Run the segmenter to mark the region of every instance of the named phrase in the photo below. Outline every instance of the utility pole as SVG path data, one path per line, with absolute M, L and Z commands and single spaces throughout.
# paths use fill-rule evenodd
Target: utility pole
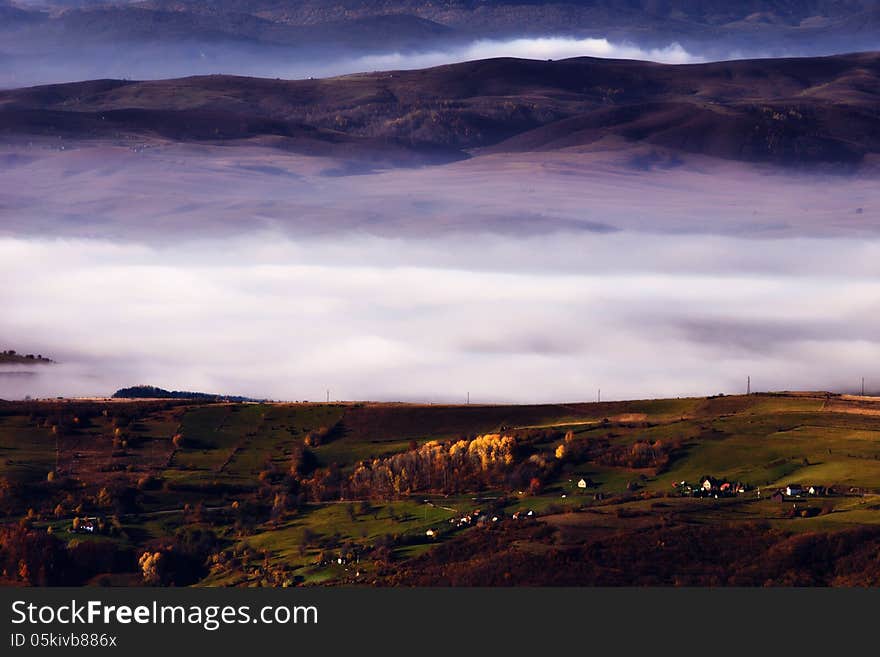
M 861 379 L 861 396 L 865 396 L 865 380 L 863 376 Z
M 466 397 L 466 402 L 468 406 L 470 403 L 470 394 L 468 390 Z
M 597 403 L 601 403 L 601 388 L 599 388 L 597 392 Z
M 747 395 L 750 395 L 751 393 L 751 387 L 750 380 L 750 376 L 748 376 L 747 379 Z

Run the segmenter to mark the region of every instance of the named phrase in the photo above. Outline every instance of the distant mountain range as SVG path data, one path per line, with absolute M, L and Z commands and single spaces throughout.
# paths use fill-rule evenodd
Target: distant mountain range
M 841 48 L 851 50 L 877 48 L 880 23 L 880 0 L 748 0 L 744 2 L 681 0 L 570 0 L 566 1 L 510 0 L 333 0 L 147 0 L 143 2 L 48 0 L 44 3 L 19 3 L 0 1 L 0 32 L 4 32 L 4 48 L 40 51 L 60 44 L 87 45 L 141 41 L 241 42 L 284 47 L 381 51 L 428 48 L 456 39 L 562 34 L 632 40 L 642 44 L 668 44 L 670 40 L 705 49 L 760 49 L 769 54 L 796 47 L 818 54 Z
M 647 144 L 673 151 L 744 161 L 804 165 L 826 163 L 855 165 L 880 152 L 880 53 L 820 58 L 751 60 L 680 66 L 587 58 L 553 61 L 494 59 L 413 71 L 400 71 L 295 81 L 216 76 L 145 82 L 108 80 L 47 86 L 0 92 L 0 136 L 31 135 L 84 139 L 223 142 L 246 141 L 277 146 L 296 152 L 354 158 L 383 158 L 395 164 L 434 163 L 486 153 L 600 148 L 609 143 Z

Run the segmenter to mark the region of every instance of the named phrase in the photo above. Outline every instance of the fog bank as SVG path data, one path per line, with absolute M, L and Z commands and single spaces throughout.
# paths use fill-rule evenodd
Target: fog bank
M 829 239 L 743 240 L 733 237 L 577 234 L 519 238 L 463 239 L 450 236 L 426 245 L 403 239 L 294 240 L 275 233 L 159 247 L 94 240 L 0 239 L 0 308 L 0 336 L 21 352 L 38 351 L 61 362 L 57 366 L 33 368 L 33 376 L 0 374 L 0 397 L 111 394 L 116 388 L 137 383 L 289 400 L 320 399 L 328 387 L 334 399 L 463 401 L 468 391 L 475 402 L 531 402 L 592 399 L 600 386 L 606 399 L 738 393 L 750 374 L 755 389 L 852 388 L 861 376 L 880 378 L 869 363 L 880 362 L 879 242 Z
M 275 230 L 296 239 L 356 235 L 425 240 L 448 234 L 489 234 L 524 237 L 565 231 L 604 234 L 625 231 L 727 235 L 750 237 L 834 237 L 873 238 L 880 235 L 880 189 L 876 172 L 850 176 L 790 171 L 696 157 L 679 158 L 673 165 L 650 149 L 485 155 L 446 166 L 386 170 L 377 165 L 294 155 L 280 149 L 235 146 L 153 145 L 144 149 L 54 140 L 0 147 L 0 237 L 41 236 L 87 237 L 115 241 L 162 242 L 246 234 L 256 230 Z

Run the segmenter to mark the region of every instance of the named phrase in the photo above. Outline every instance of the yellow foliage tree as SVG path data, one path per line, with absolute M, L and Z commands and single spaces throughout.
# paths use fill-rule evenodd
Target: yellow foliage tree
M 161 552 L 144 552 L 141 556 L 138 562 L 141 569 L 143 578 L 145 583 L 154 585 L 161 583 L 161 567 L 163 556 Z

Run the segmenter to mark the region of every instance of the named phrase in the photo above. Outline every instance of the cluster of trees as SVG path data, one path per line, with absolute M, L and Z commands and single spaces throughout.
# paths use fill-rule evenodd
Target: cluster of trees
M 6 581 L 36 586 L 82 585 L 98 574 L 128 572 L 133 571 L 134 559 L 133 552 L 110 541 L 72 540 L 67 543 L 44 530 L 33 529 L 25 523 L 0 527 L 0 577 Z
M 366 497 L 391 498 L 423 491 L 437 491 L 447 493 L 478 489 L 488 485 L 501 483 L 514 464 L 516 456 L 517 444 L 513 437 L 496 434 L 487 434 L 471 439 L 464 439 L 447 443 L 432 441 L 405 452 L 359 464 L 350 477 L 350 489 L 354 495 Z
M 588 440 L 578 439 L 570 430 L 556 449 L 555 455 L 558 460 L 578 462 L 588 460 L 605 466 L 635 469 L 652 469 L 656 472 L 661 472 L 667 467 L 674 452 L 681 447 L 680 441 L 638 440 L 630 444 L 613 443 L 606 437 L 595 437 Z
M 331 440 L 335 432 L 339 431 L 339 424 L 331 426 L 323 426 L 316 429 L 313 429 L 307 433 L 304 439 L 304 443 L 306 447 L 316 447 Z
M 680 446 L 675 443 L 664 442 L 659 440 L 653 442 L 645 440 L 635 442 L 630 446 L 625 445 L 611 446 L 603 450 L 595 457 L 595 461 L 603 465 L 617 467 L 623 467 L 637 469 L 644 469 L 649 468 L 661 473 L 669 464 L 671 453 Z
M 186 586 L 196 583 L 207 575 L 214 555 L 218 552 L 220 542 L 213 530 L 192 526 L 188 526 L 178 530 L 170 539 L 165 539 L 159 543 L 149 546 L 141 552 L 137 562 L 144 584 L 170 586 Z
M 112 397 L 116 399 L 169 399 L 192 400 L 202 402 L 218 402 L 222 401 L 239 402 L 248 402 L 263 401 L 241 396 L 234 396 L 188 391 L 171 391 L 150 385 L 138 385 L 117 390 Z
M 0 353 L 0 362 L 6 362 L 19 363 L 33 361 L 44 363 L 50 363 L 54 362 L 50 358 L 45 358 L 40 354 L 19 354 L 14 350 L 5 350 Z

